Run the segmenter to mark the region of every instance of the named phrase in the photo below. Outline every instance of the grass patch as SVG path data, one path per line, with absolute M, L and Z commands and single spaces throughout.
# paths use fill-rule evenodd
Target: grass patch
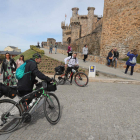
M 140 63 L 140 53 L 137 58 L 137 63 Z M 129 59 L 129 58 L 130 57 L 127 57 L 121 60 L 126 61 Z
M 19 55 L 18 54 L 15 58 L 14 56 L 15 62 L 18 58 L 19 60 L 20 55 L 24 55 L 24 59 L 25 61 L 33 57 L 31 56 L 36 53 L 34 50 L 28 49 L 30 50 L 28 50 L 24 52 Z

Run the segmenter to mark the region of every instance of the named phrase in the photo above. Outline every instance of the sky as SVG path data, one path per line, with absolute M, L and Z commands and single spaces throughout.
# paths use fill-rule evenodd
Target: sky
M 0 0 L 0 51 L 5 49 L 5 47 L 10 46 L 15 46 L 19 48 L 23 52 L 28 49 L 29 49 L 30 45 L 36 45 L 38 41 L 39 42 L 41 43 L 43 41 L 47 42 L 47 38 L 52 38 L 56 39 L 57 42 L 62 42 L 62 35 L 61 22 L 66 20 L 65 19 L 65 14 L 67 15 L 66 22 L 68 25 L 70 22 L 70 18 L 72 15 L 72 10 L 70 10 L 74 7 L 78 7 L 79 9 L 78 14 L 81 15 L 86 15 L 88 14 L 87 7 L 95 7 L 95 14 L 100 16 L 102 15 L 103 17 L 104 0 Z

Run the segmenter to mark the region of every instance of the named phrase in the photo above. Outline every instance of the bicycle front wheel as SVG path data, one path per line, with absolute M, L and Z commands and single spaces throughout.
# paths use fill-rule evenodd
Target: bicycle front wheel
M 61 115 L 60 110 L 60 104 L 58 98 L 52 93 L 48 93 L 46 97 L 44 99 L 44 113 L 46 118 L 50 123 L 54 125 L 58 123 L 60 119 L 60 113 Z
M 7 99 L 2 99 L 4 100 L 0 100 L 0 134 L 4 134 L 9 133 L 13 131 L 18 127 L 22 120 L 21 114 L 22 116 L 22 111 L 18 104 L 15 101 Z
M 76 73 L 75 78 L 75 82 L 78 86 L 83 87 L 87 85 L 88 83 L 88 77 L 85 73 L 81 72 L 77 72 L 79 73 Z

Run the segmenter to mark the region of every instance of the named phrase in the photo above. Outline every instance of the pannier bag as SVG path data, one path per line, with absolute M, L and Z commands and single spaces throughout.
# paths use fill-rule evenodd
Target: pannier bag
M 65 69 L 64 66 L 59 66 L 55 68 L 55 72 L 58 76 L 59 75 L 63 74 Z
M 50 83 L 48 84 L 47 85 L 47 91 L 53 91 L 57 90 L 57 88 L 56 83 Z
M 57 86 L 55 82 L 54 83 L 50 83 L 42 82 L 43 89 L 49 91 L 53 91 L 57 90 Z
M 17 89 L 7 86 L 1 83 L 0 84 L 0 99 L 4 94 L 7 98 L 8 97 L 12 99 L 17 95 Z

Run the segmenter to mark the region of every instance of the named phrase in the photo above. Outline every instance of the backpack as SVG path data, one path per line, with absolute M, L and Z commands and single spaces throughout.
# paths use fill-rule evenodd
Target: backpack
M 31 71 L 30 71 L 26 73 L 24 73 L 27 62 L 26 62 L 23 64 L 18 68 L 17 68 L 16 72 L 15 76 L 16 74 L 16 79 L 19 80 L 26 74 L 31 73 Z M 30 61 L 32 61 L 31 59 Z
M 134 56 L 131 61 L 128 61 L 132 64 L 136 64 L 136 57 Z

